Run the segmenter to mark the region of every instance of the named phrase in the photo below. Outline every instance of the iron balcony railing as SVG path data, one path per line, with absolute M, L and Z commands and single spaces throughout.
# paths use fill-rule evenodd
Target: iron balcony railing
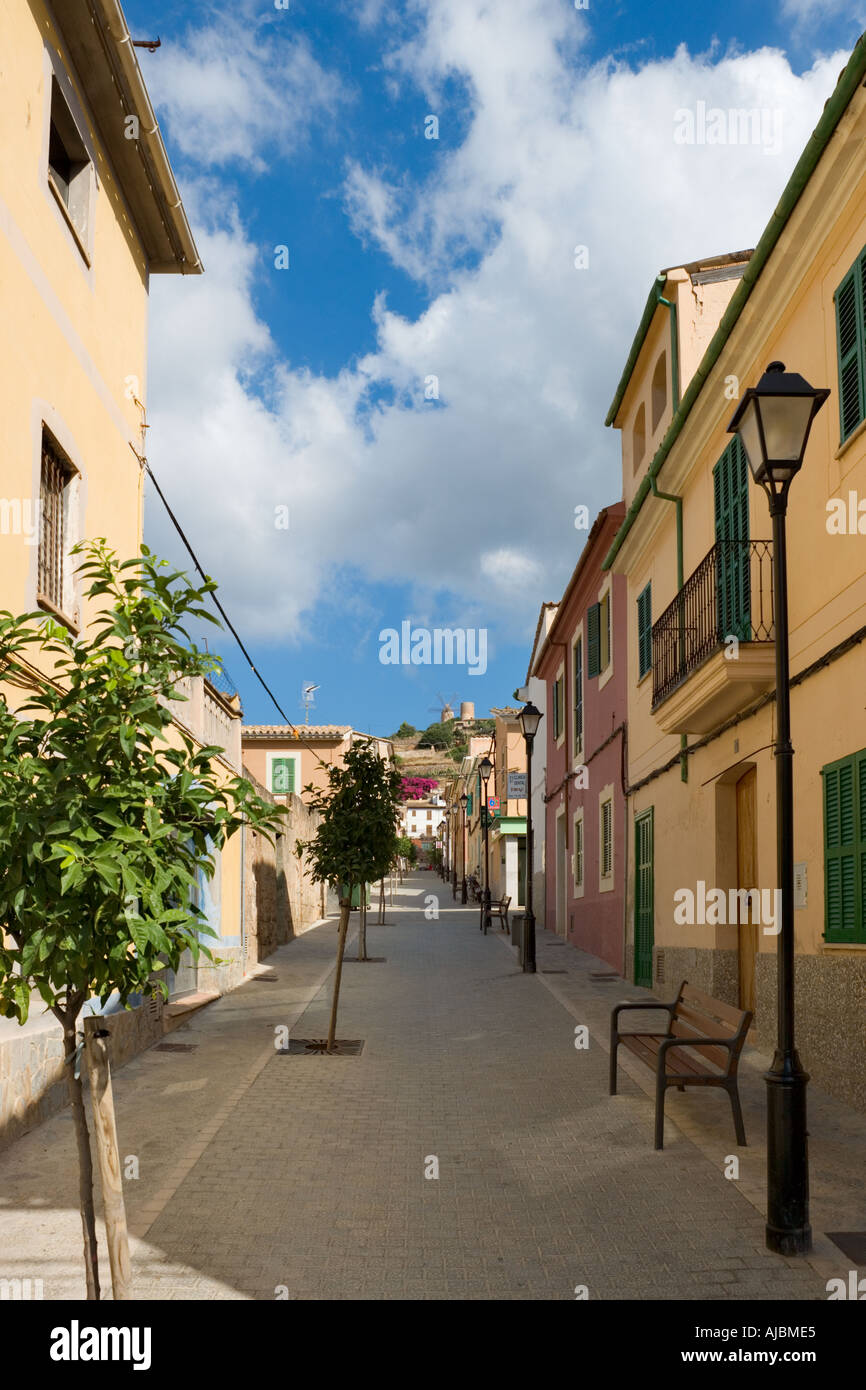
M 741 642 L 770 642 L 774 641 L 773 604 L 772 542 L 768 540 L 717 541 L 652 628 L 653 691 L 652 708 L 656 708 L 701 664 L 733 638 Z

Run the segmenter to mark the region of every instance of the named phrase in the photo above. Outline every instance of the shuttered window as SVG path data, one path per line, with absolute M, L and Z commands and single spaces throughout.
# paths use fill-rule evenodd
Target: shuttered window
M 583 642 L 582 638 L 578 638 L 573 649 L 573 669 L 574 709 L 573 732 L 573 755 L 576 759 L 582 747 L 583 735 Z
M 647 585 L 639 595 L 637 601 L 638 631 L 638 666 L 639 680 L 652 668 L 652 628 L 651 605 L 651 583 Z
M 751 607 L 749 553 L 749 471 L 745 452 L 739 436 L 735 436 L 713 470 L 715 529 L 717 548 L 717 621 L 720 640 L 733 636 L 747 642 L 751 637 Z
M 840 439 L 844 442 L 863 420 L 866 415 L 866 308 L 866 249 L 863 250 L 835 293 L 840 415 Z
M 829 765 L 822 770 L 824 789 L 825 877 L 825 939 L 829 941 L 866 943 L 866 810 L 866 749 Z
M 582 893 L 584 882 L 584 842 L 583 835 L 584 827 L 582 811 L 574 817 L 574 889 L 576 894 Z
M 563 730 L 563 678 L 559 677 L 553 684 L 552 695 L 552 711 L 553 733 L 554 739 L 558 740 Z
M 600 849 L 600 873 L 602 878 L 609 878 L 612 872 L 613 856 L 613 801 L 609 798 L 601 802 Z
M 600 605 L 597 603 L 590 606 L 587 612 L 587 673 L 589 678 L 597 677 L 601 671 L 600 658 L 600 640 L 601 622 Z
M 274 758 L 271 762 L 271 790 L 274 794 L 281 795 L 295 793 L 295 760 L 291 758 Z

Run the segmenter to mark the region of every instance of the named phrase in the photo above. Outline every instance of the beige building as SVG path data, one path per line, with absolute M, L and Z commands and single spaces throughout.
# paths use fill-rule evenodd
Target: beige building
M 667 994 L 684 978 L 720 998 L 754 1011 L 758 1042 L 771 1051 L 775 1035 L 776 903 L 775 685 L 771 523 L 765 494 L 751 479 L 741 444 L 727 429 L 741 394 L 776 360 L 832 394 L 814 424 L 802 471 L 792 483 L 788 516 L 791 694 L 795 803 L 797 1033 L 802 1062 L 814 1078 L 844 1098 L 866 1106 L 866 1012 L 866 719 L 860 694 L 866 687 L 866 223 L 866 40 L 860 40 L 755 250 L 684 265 L 658 275 L 607 420 L 622 431 L 623 492 L 628 511 L 604 563 L 628 582 L 628 833 L 627 974 Z
M 359 732 L 347 725 L 297 725 L 244 725 L 242 730 L 243 762 L 248 771 L 279 800 L 293 793 L 305 799 L 304 789 L 310 784 L 320 791 L 328 786 L 327 772 L 328 766 L 343 766 L 343 754 L 353 745 L 360 742 L 373 745 L 382 759 L 394 763 L 393 745 L 390 740 Z

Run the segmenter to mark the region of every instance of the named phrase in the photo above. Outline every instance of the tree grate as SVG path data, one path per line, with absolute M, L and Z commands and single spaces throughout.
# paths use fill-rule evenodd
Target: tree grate
M 360 1056 L 364 1047 L 364 1040 L 357 1040 L 335 1039 L 334 1048 L 330 1055 L 327 1051 L 327 1039 L 291 1039 L 287 1048 L 281 1049 L 277 1055 L 297 1055 L 314 1056 L 319 1055 Z
M 186 1043 L 176 1043 L 164 1042 L 156 1045 L 153 1050 L 161 1052 L 170 1052 L 183 1053 L 190 1052 L 197 1049 L 198 1044 Z

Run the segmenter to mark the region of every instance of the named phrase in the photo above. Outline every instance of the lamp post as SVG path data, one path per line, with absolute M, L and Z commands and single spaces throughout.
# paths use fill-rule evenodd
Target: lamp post
M 777 730 L 775 749 L 777 814 L 777 869 L 781 900 L 781 925 L 777 946 L 777 1048 L 767 1075 L 767 1174 L 768 1200 L 766 1242 L 768 1249 L 787 1255 L 807 1253 L 811 1249 L 806 1110 L 806 1086 L 809 1078 L 802 1068 L 795 1044 L 793 813 L 793 751 L 790 726 L 790 686 L 787 593 L 786 516 L 788 492 L 792 480 L 801 467 L 813 419 L 830 394 L 828 389 L 813 389 L 799 374 L 786 372 L 783 362 L 771 362 L 756 387 L 747 389 L 727 429 L 739 434 L 753 477 L 767 494 L 773 527 L 773 563 Z
M 451 874 L 452 900 L 456 902 L 457 896 L 457 839 L 458 809 L 455 801 L 449 808 L 449 838 L 451 862 L 450 864 Z
M 459 798 L 462 810 L 462 825 L 461 848 L 462 873 L 461 902 L 464 906 L 467 902 L 466 853 L 466 811 L 468 800 L 468 794 L 464 791 Z
M 535 922 L 533 907 L 533 838 L 532 815 L 532 783 L 531 779 L 533 742 L 543 715 L 530 700 L 521 711 L 519 717 L 526 748 L 527 774 L 526 888 L 526 906 L 521 954 L 523 973 L 536 973 Z
M 484 871 L 484 885 L 481 916 L 481 928 L 486 935 L 491 919 L 491 899 L 489 883 L 489 856 L 488 841 L 489 835 L 488 782 L 493 769 L 493 765 L 489 757 L 485 756 L 479 764 L 479 770 L 484 788 L 482 805 L 483 825 Z

